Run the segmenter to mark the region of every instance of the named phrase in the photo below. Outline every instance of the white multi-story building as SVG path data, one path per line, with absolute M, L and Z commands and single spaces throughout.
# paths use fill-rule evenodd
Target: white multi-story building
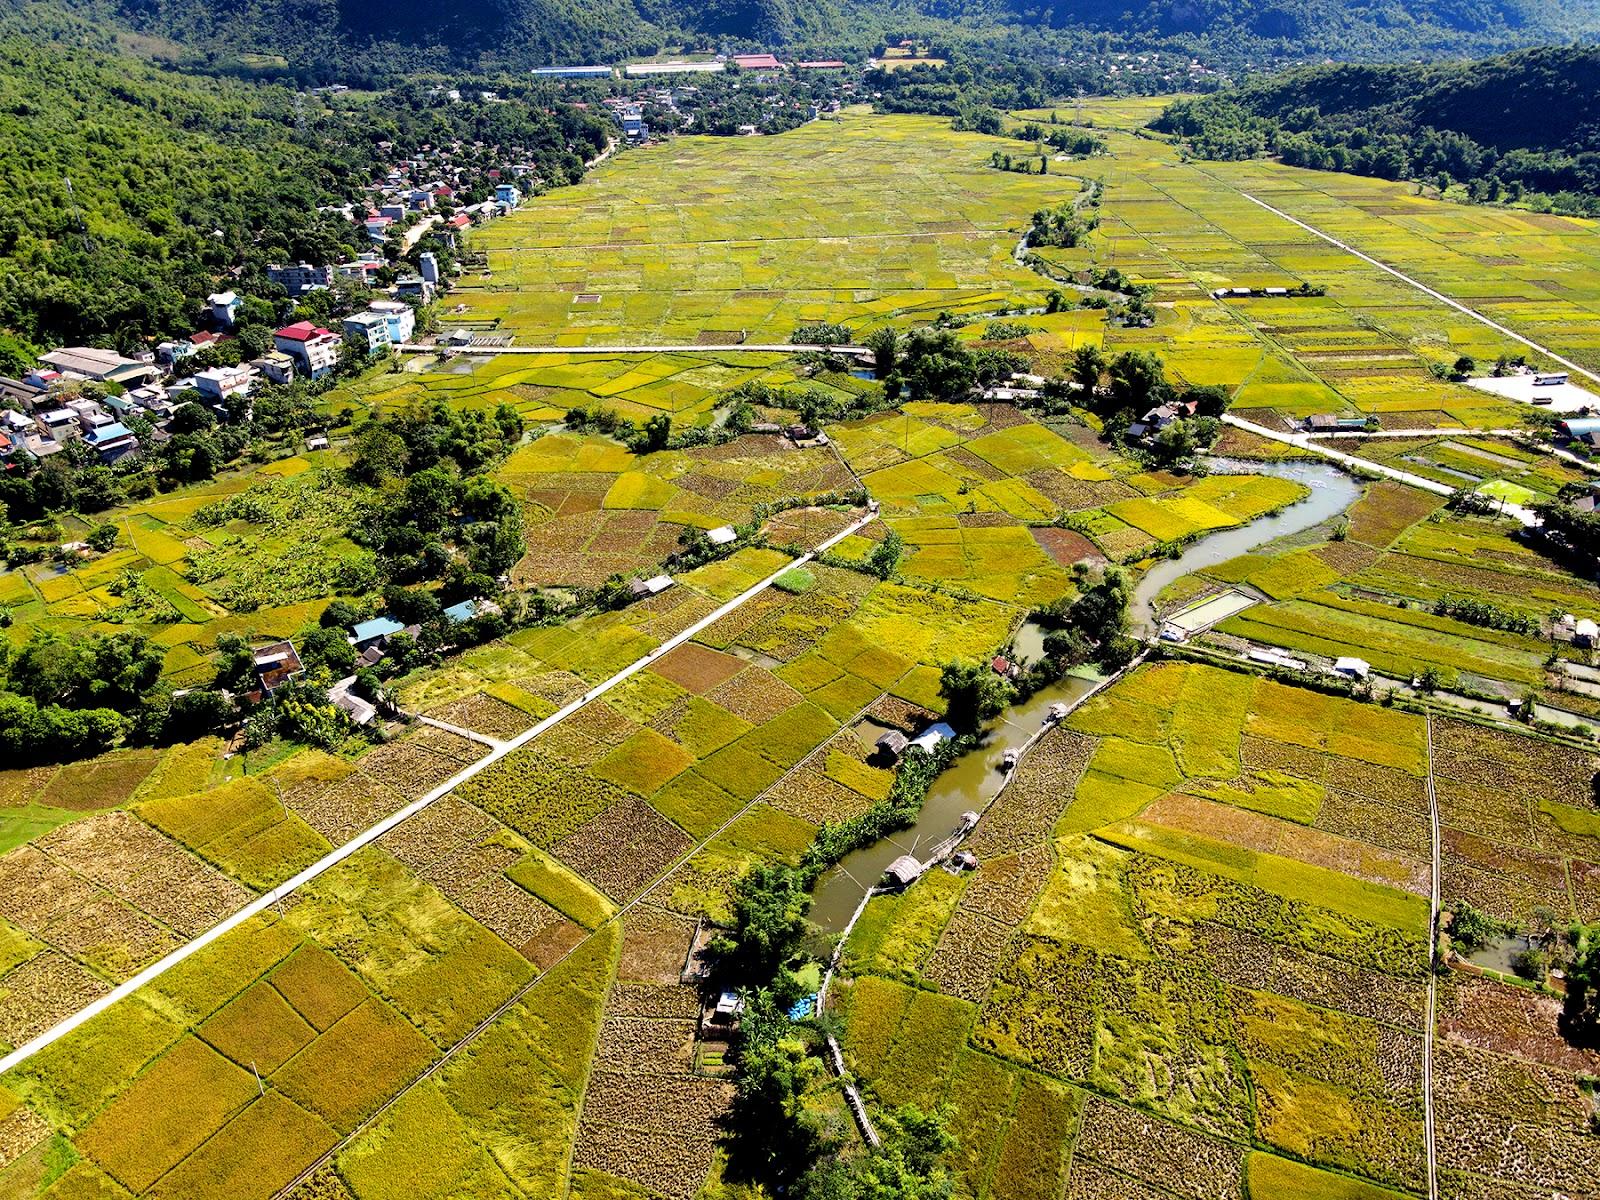
M 196 373 L 194 377 L 199 394 L 209 403 L 219 403 L 233 396 L 247 393 L 254 382 L 255 373 L 249 366 L 241 364 L 236 366 L 219 366 Z
M 387 328 L 387 339 L 390 344 L 398 346 L 411 341 L 415 329 L 416 313 L 410 305 L 398 301 L 380 300 L 372 303 L 369 310 L 384 317 Z
M 388 322 L 383 314 L 371 311 L 364 311 L 345 318 L 342 326 L 345 341 L 369 354 L 377 354 L 389 345 Z
M 326 376 L 337 365 L 342 341 L 340 336 L 309 321 L 302 321 L 278 330 L 273 337 L 276 349 L 291 356 L 295 361 L 298 370 L 303 377 L 313 380 Z

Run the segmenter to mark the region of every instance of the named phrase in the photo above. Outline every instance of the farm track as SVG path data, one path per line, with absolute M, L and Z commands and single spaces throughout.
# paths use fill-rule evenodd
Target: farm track
M 433 1077 L 519 1003 L 555 970 L 589 944 L 596 934 L 614 924 L 643 903 L 697 853 L 754 809 L 774 787 L 803 768 L 819 752 L 814 750 L 776 781 L 764 789 L 697 843 L 682 853 L 633 898 L 618 906 L 617 911 L 556 959 L 544 970 L 519 988 L 484 1019 L 390 1097 L 358 1126 L 312 1163 L 274 1196 L 273 1200 L 285 1200 L 303 1183 L 373 1126 L 393 1107 L 420 1084 Z M 580 1121 L 594 1067 L 595 1048 L 592 1044 L 586 1061 L 588 1065 L 573 1119 L 574 1136 L 568 1150 L 566 1165 L 569 1178 L 576 1144 L 576 1130 Z M 870 711 L 870 703 L 854 714 L 842 729 L 858 721 Z M 600 1017 L 603 1024 L 604 1006 Z
M 1507 337 L 1539 353 L 1600 385 L 1600 375 L 1580 365 L 1464 304 L 1408 275 L 1388 264 L 1270 204 L 1209 171 L 1204 171 L 1207 176 L 1245 199 L 1307 232 L 1381 270 L 1417 290 Z
M 1428 478 L 1368 459 L 1364 459 L 1321 444 L 1312 435 L 1277 430 L 1225 412 L 1220 418 L 1224 423 L 1267 439 L 1298 448 L 1329 459 L 1351 469 L 1369 472 L 1418 489 L 1447 497 L 1453 495 L 1457 489 Z M 1536 524 L 1539 519 L 1532 510 L 1521 505 L 1505 504 L 1499 510 L 1527 527 Z
M 1438 1200 L 1437 1167 L 1433 1094 L 1433 1060 L 1437 979 L 1433 961 L 1433 947 L 1437 944 L 1440 907 L 1440 829 L 1433 768 L 1432 716 L 1424 716 L 1427 754 L 1427 793 L 1429 804 L 1431 839 L 1431 875 L 1429 971 L 1423 1048 L 1424 1134 L 1427 1163 L 1427 1193 L 1429 1200 Z
M 876 518 L 877 514 L 871 511 L 714 610 L 709 614 L 510 741 L 495 744 L 490 753 L 413 802 L 371 826 L 284 883 L 263 893 L 243 908 L 0 1059 L 0 1076 L 16 1067 L 201 950 L 371 844 L 507 755 L 536 738 L 766 590 L 781 574 L 808 563 Z

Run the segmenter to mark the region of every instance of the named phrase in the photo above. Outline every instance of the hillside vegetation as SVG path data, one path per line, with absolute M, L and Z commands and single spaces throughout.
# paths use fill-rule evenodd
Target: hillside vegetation
M 1306 69 L 1250 81 L 1235 90 L 1173 104 L 1153 125 L 1185 138 L 1195 153 L 1206 158 L 1240 159 L 1271 151 L 1288 164 L 1396 179 L 1420 179 L 1444 188 L 1452 181 L 1467 184 L 1474 199 L 1523 198 L 1527 192 L 1543 193 L 1554 207 L 1583 211 L 1600 209 L 1600 46 L 1543 47 L 1470 63 L 1397 66 L 1341 65 Z
M 211 65 L 277 68 L 329 78 L 448 66 L 516 68 L 558 62 L 601 60 L 678 48 L 745 44 L 864 54 L 885 39 L 912 32 L 981 54 L 996 47 L 1047 63 L 1092 41 L 1097 49 L 1174 49 L 1226 65 L 1325 56 L 1370 60 L 1494 51 L 1569 38 L 1600 29 L 1600 12 L 1547 0 L 1276 0 L 1265 5 L 1242 0 L 1077 0 L 1071 4 L 1041 5 L 1032 0 L 748 0 L 604 0 L 580 5 L 569 0 L 404 0 L 378 6 L 347 0 L 246 0 L 223 6 L 204 0 L 59 0 L 32 8 L 73 14 L 172 42 Z
M 431 104 L 423 88 L 336 107 L 277 86 L 198 77 L 156 69 L 131 58 L 55 44 L 46 54 L 32 39 L 0 39 L 0 272 L 0 326 L 29 342 L 108 340 L 131 350 L 143 339 L 193 330 L 197 303 L 233 268 L 248 285 L 269 261 L 340 261 L 361 247 L 365 234 L 341 217 L 316 212 L 319 205 L 358 199 L 386 158 L 377 143 L 392 143 L 391 154 L 454 140 L 525 148 L 544 179 L 558 183 L 574 180 L 605 141 L 604 124 L 564 104 Z

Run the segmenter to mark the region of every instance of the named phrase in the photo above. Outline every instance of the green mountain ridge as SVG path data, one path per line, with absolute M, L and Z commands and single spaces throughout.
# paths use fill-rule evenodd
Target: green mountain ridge
M 1077 0 L 1049 5 L 1031 0 L 751 0 L 422 0 L 242 0 L 223 6 L 206 0 L 34 0 L 30 8 L 172 42 L 191 54 L 218 61 L 249 54 L 282 57 L 294 71 L 434 67 L 512 68 L 617 58 L 689 47 L 827 48 L 863 52 L 894 31 L 918 33 L 957 45 L 968 39 L 991 42 L 1004 30 L 1013 52 L 1039 55 L 1082 46 L 1086 34 L 1102 47 L 1179 49 L 1219 63 L 1314 58 L 1377 61 L 1491 52 L 1600 33 L 1600 9 L 1563 5 L 1553 0 L 1302 0 Z
M 1178 134 L 1202 157 L 1225 159 L 1274 152 L 1289 164 L 1380 176 L 1473 184 L 1473 199 L 1500 199 L 1502 188 L 1572 196 L 1558 207 L 1585 212 L 1597 206 L 1580 197 L 1600 198 L 1600 45 L 1580 45 L 1520 51 L 1474 62 L 1383 66 L 1343 65 L 1309 68 L 1251 79 L 1235 89 L 1173 105 L 1153 124 L 1161 131 Z

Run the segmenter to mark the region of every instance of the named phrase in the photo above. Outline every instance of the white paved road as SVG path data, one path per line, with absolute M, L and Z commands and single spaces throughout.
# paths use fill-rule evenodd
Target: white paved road
M 181 962 L 361 850 L 505 756 L 556 725 L 767 589 L 777 578 L 792 568 L 804 565 L 877 517 L 870 511 L 805 554 L 788 563 L 647 654 L 510 741 L 496 743 L 489 754 L 413 802 L 354 837 L 284 883 L 259 896 L 248 905 L 41 1034 L 0 1058 L 0 1074 L 6 1073 L 157 978 Z
M 1416 488 L 1444 496 L 1451 496 L 1457 489 L 1420 475 L 1334 449 L 1308 433 L 1275 430 L 1226 412 L 1221 418 L 1224 423 L 1273 441 L 1292 446 L 1331 460 L 1353 469 L 1373 473 Z M 1520 505 L 1506 503 L 1498 510 L 1527 526 L 1537 525 L 1538 519 L 1532 510 Z
M 717 355 L 728 353 L 775 353 L 828 352 L 858 358 L 871 357 L 873 352 L 865 346 L 853 345 L 781 344 L 751 344 L 745 343 L 726 345 L 675 344 L 653 345 L 642 344 L 563 346 L 485 346 L 451 347 L 427 344 L 406 343 L 395 348 L 402 353 L 448 353 L 465 356 L 496 355 L 590 355 L 607 356 L 674 353 Z
M 1437 974 L 1432 968 L 1432 957 L 1437 940 L 1440 909 L 1440 874 L 1441 864 L 1439 815 L 1434 780 L 1431 716 L 1425 716 L 1425 731 L 1427 751 L 1427 792 L 1430 810 L 1431 848 L 1431 871 L 1429 968 L 1423 1052 L 1424 1127 L 1427 1174 L 1427 1193 L 1430 1200 L 1437 1200 L 1438 1195 L 1433 1088 L 1433 1068 L 1436 1009 Z
M 1600 384 L 1600 376 L 1540 344 L 1383 262 L 1241 189 L 1234 187 L 1239 195 L 1262 208 L 1398 279 L 1417 290 L 1507 337 L 1543 355 L 1573 372 Z M 1231 187 L 1231 183 L 1208 172 L 1212 178 Z

